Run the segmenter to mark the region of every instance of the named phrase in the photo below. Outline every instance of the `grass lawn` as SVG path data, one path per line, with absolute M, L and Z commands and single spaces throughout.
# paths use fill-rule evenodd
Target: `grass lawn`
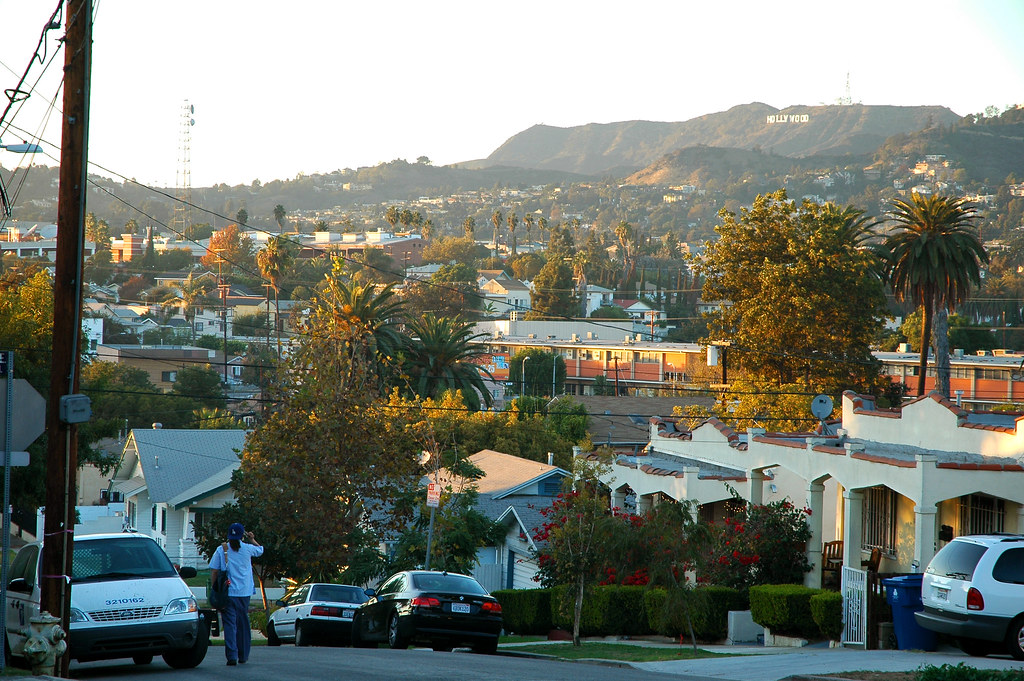
M 506 636 L 504 635 L 499 638 L 499 643 L 525 643 L 549 640 L 544 636 L 532 636 L 514 635 Z
M 667 648 L 643 646 L 619 643 L 585 642 L 578 648 L 569 643 L 565 643 L 529 646 L 519 646 L 513 649 L 516 652 L 524 652 L 545 655 L 567 660 L 588 659 L 601 659 L 630 662 L 643 662 L 677 660 L 717 657 L 730 657 L 730 655 L 710 652 L 698 648 L 696 654 L 691 646 Z

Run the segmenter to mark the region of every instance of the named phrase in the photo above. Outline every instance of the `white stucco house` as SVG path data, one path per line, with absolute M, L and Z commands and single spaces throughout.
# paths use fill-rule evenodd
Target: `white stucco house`
M 619 457 L 602 479 L 612 490 L 611 504 L 621 506 L 634 495 L 640 513 L 665 497 L 698 501 L 703 518 L 719 519 L 733 488 L 756 504 L 785 498 L 812 510 L 808 520 L 813 535 L 806 552 L 814 568 L 804 579 L 808 586 L 820 586 L 822 542 L 843 540 L 843 564 L 859 568 L 874 548 L 881 551 L 880 573 L 922 571 L 938 549 L 955 536 L 975 533 L 1024 531 L 1024 416 L 966 411 L 935 392 L 905 404 L 899 409 L 879 409 L 871 398 L 846 391 L 842 399 L 842 421 L 830 436 L 813 433 L 770 433 L 756 427 L 741 435 L 713 418 L 688 431 L 676 419 L 651 418 L 650 443 L 645 454 Z
M 121 460 L 111 481 L 111 488 L 124 496 L 124 518 L 131 530 L 146 534 L 156 540 L 175 564 L 206 568 L 207 560 L 198 552 L 194 539 L 194 526 L 208 522 L 209 514 L 235 498 L 230 487 L 232 473 L 240 465 L 240 454 L 245 442 L 246 432 L 242 430 L 182 430 L 158 429 L 133 429 L 127 438 Z

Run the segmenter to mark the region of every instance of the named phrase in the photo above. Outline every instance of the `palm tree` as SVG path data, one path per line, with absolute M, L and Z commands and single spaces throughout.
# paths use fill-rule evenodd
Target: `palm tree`
M 193 275 L 190 271 L 187 277 L 179 286 L 179 295 L 171 300 L 176 304 L 180 306 L 191 330 L 191 338 L 194 345 L 195 342 L 195 327 L 194 320 L 197 311 L 202 309 L 203 304 L 207 301 L 208 288 L 204 279 L 193 279 Z
M 482 375 L 487 373 L 480 362 L 488 352 L 486 347 L 470 342 L 481 336 L 473 333 L 474 325 L 459 318 L 439 317 L 428 313 L 419 320 L 408 325 L 412 339 L 407 344 L 405 369 L 411 390 L 423 398 L 437 398 L 446 392 L 460 390 L 469 409 L 480 410 L 482 396 L 485 403 L 490 407 L 492 400 Z
M 535 219 L 532 213 L 527 212 L 523 218 L 523 222 L 526 234 L 526 240 L 528 244 L 531 240 L 531 234 Z
M 262 276 L 268 280 L 275 293 L 275 310 L 274 327 L 276 332 L 277 346 L 277 358 L 281 358 L 281 331 L 279 297 L 281 279 L 285 270 L 289 268 L 293 259 L 292 255 L 288 247 L 288 243 L 279 236 L 268 238 L 267 246 L 257 253 L 256 260 Z
M 917 396 L 924 394 L 928 352 L 931 340 L 933 313 L 937 310 L 952 311 L 968 298 L 971 287 L 981 284 L 981 266 L 989 261 L 978 235 L 970 228 L 977 214 L 966 199 L 941 196 L 922 197 L 914 192 L 910 201 L 894 200 L 889 216 L 898 226 L 886 239 L 885 250 L 887 259 L 885 270 L 888 281 L 898 299 L 922 307 L 922 331 Z
M 538 220 L 538 228 L 540 231 L 540 237 L 543 242 L 543 233 L 548 230 L 548 219 L 542 215 Z
M 463 227 L 466 238 L 472 239 L 474 238 L 475 226 L 475 220 L 472 216 L 468 216 L 463 222 Z
M 586 268 L 589 262 L 589 257 L 586 251 L 582 250 L 578 250 L 572 257 L 572 263 L 574 274 L 577 284 L 577 292 L 581 305 L 581 317 L 586 318 L 588 308 Z
M 498 238 L 503 217 L 500 210 L 496 209 L 491 216 L 491 221 L 494 229 L 493 234 L 494 255 L 497 256 L 497 248 Z
M 286 216 L 286 211 L 282 204 L 276 204 L 273 210 L 273 216 L 275 220 L 279 226 L 280 231 L 283 232 L 284 228 L 283 224 Z
M 512 250 L 511 255 L 514 257 L 517 251 L 517 244 L 515 236 L 515 232 L 518 224 L 518 217 L 514 212 L 510 212 L 506 219 L 510 234 L 510 237 L 512 241 Z
M 395 226 L 399 220 L 400 216 L 400 212 L 397 206 L 391 205 L 386 211 L 384 217 L 390 226 L 391 230 L 394 231 Z

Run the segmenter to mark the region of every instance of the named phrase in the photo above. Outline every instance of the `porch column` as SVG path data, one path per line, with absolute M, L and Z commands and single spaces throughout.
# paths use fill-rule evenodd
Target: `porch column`
M 937 507 L 933 505 L 915 505 L 914 509 L 915 519 L 915 536 L 914 559 L 918 566 L 914 572 L 923 572 L 935 553 L 936 537 L 936 521 Z
M 749 488 L 748 495 L 749 502 L 754 505 L 760 505 L 764 503 L 764 495 L 763 490 L 765 477 L 762 469 L 748 471 Z
M 843 565 L 851 567 L 861 566 L 861 548 L 863 537 L 863 523 L 862 514 L 864 494 L 858 490 L 847 489 L 843 491 L 844 509 Z
M 654 503 L 654 499 L 653 495 L 637 495 L 637 513 L 641 516 L 647 516 L 653 508 Z
M 804 575 L 804 585 L 813 588 L 821 588 L 822 538 L 822 528 L 823 498 L 824 484 L 817 482 L 810 482 L 807 487 L 807 505 L 811 512 L 807 519 L 811 535 L 808 541 L 806 551 L 807 560 L 812 565 L 812 569 Z
M 626 491 L 622 487 L 612 490 L 610 497 L 610 504 L 612 508 L 616 508 L 623 509 L 625 506 Z

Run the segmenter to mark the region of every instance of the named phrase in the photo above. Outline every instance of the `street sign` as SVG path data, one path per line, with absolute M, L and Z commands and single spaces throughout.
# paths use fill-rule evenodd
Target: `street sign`
M 45 429 L 46 401 L 26 379 L 14 379 L 13 392 L 11 434 L 11 450 L 16 451 L 25 450 Z M 7 393 L 7 379 L 3 377 L 0 381 L 0 434 L 6 433 Z M 0 452 L 4 444 L 0 441 Z
M 427 493 L 427 506 L 435 508 L 439 507 L 440 497 L 440 485 L 436 483 L 429 483 Z

